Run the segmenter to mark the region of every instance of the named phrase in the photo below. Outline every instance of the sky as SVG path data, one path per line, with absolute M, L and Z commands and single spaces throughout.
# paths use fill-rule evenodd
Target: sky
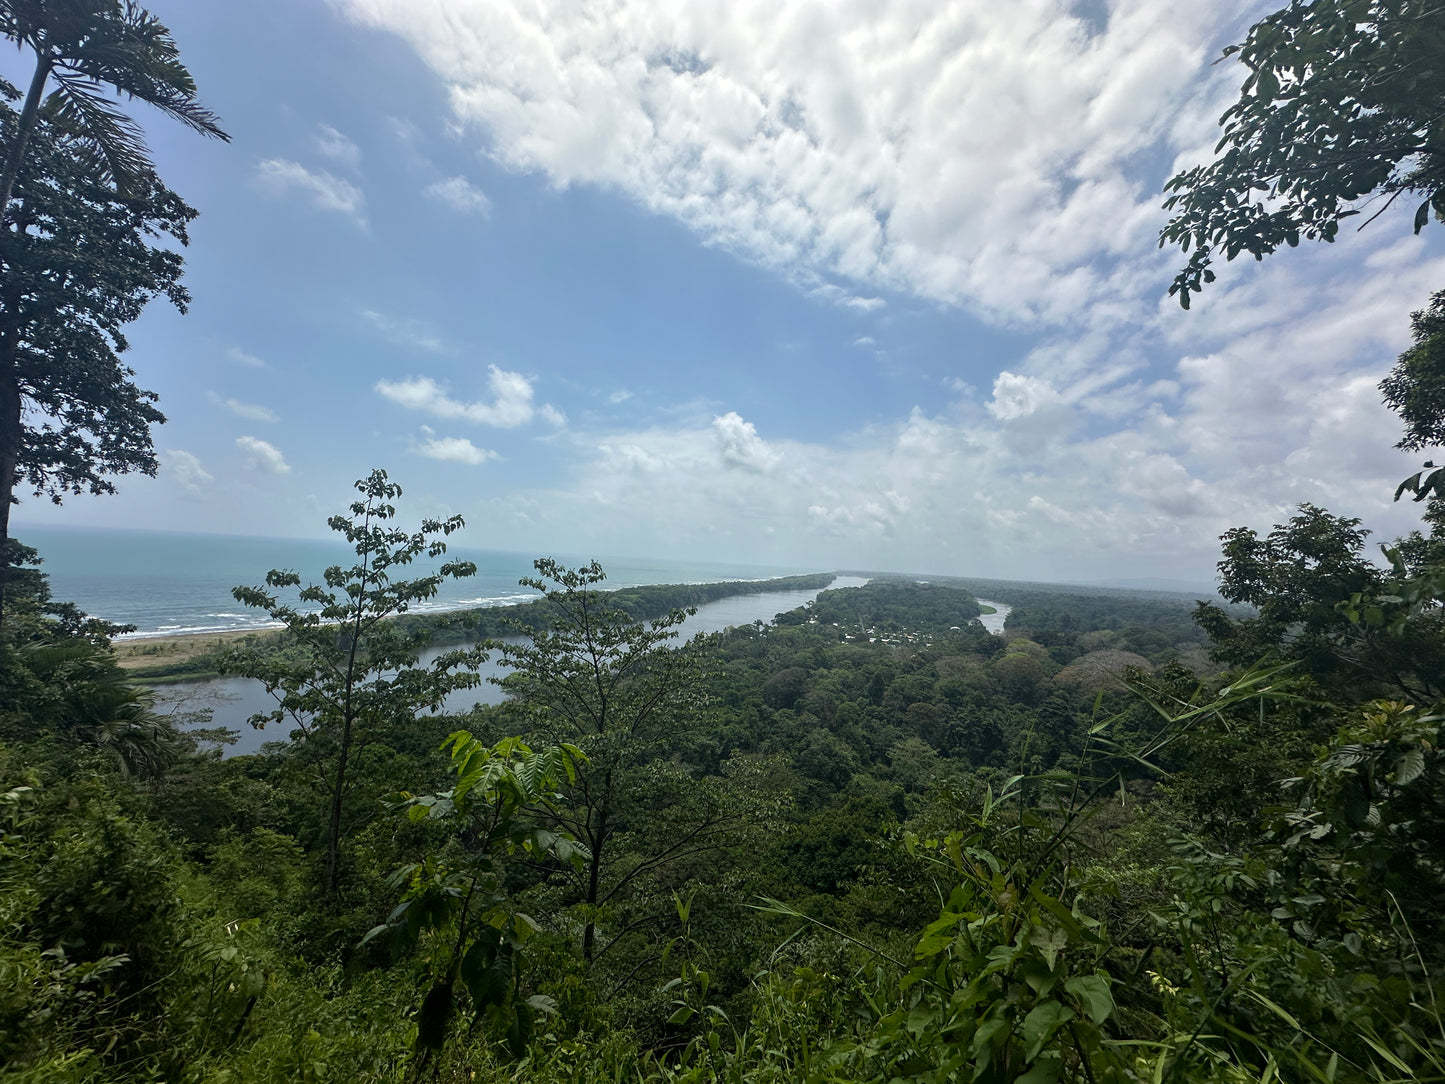
M 119 495 L 20 504 L 13 525 L 88 525 L 319 538 L 358 478 L 381 466 L 403 487 L 402 517 L 464 515 L 467 547 L 1056 580 L 1212 579 L 1220 533 L 1239 524 L 1266 530 L 1303 501 L 1361 518 L 1383 539 L 1415 526 L 1415 508 L 1391 504 L 1395 484 L 1420 464 L 1394 448 L 1400 422 L 1381 405 L 1377 384 L 1409 341 L 1409 315 L 1445 284 L 1445 230 L 1410 233 L 1412 205 L 1337 241 L 1222 267 L 1219 281 L 1185 313 L 1166 292 L 1182 256 L 1157 248 L 1164 180 L 1209 157 L 1244 69 L 1215 59 L 1273 4 L 1142 0 L 736 0 L 732 3 L 544 0 L 152 0 L 231 142 L 209 141 L 137 109 L 163 179 L 200 211 L 187 253 L 188 314 L 154 303 L 133 329 L 127 361 L 170 419 L 155 431 L 159 475 L 120 478 Z

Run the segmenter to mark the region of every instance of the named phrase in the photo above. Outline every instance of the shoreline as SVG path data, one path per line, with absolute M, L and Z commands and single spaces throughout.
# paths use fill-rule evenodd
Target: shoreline
M 257 629 L 191 632 L 168 634 L 130 634 L 130 638 L 112 640 L 112 651 L 116 662 L 122 670 L 130 671 L 180 664 L 252 637 L 269 637 L 281 631 L 284 625 Z
M 171 633 L 146 631 L 124 634 L 111 640 L 116 663 L 125 671 L 138 672 L 134 680 L 163 683 L 192 681 L 216 676 L 189 668 L 200 657 L 248 640 L 277 638 L 286 626 L 276 624 L 242 629 L 176 631 Z M 816 591 L 827 590 L 840 574 L 836 573 L 815 573 L 755 580 L 735 579 L 692 583 L 649 585 L 620 585 L 602 590 L 626 596 L 646 595 L 661 591 L 672 593 L 704 592 L 702 598 L 680 602 L 681 606 L 702 604 L 739 596 L 791 590 L 802 586 L 802 581 L 826 581 L 810 585 Z M 543 595 L 527 599 L 520 597 L 485 602 L 481 605 L 441 606 L 411 611 L 404 615 L 392 615 L 390 619 L 437 621 L 444 626 L 451 615 L 526 607 L 542 601 Z

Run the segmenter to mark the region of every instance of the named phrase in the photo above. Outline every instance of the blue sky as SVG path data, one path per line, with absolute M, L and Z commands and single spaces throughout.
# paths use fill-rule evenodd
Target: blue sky
M 1445 282 L 1438 228 L 1411 237 L 1408 210 L 1386 213 L 1364 233 L 1228 272 L 1190 314 L 1164 296 L 1177 257 L 1156 251 L 1161 183 L 1174 169 L 1206 158 L 1242 72 L 1210 62 L 1270 5 L 1022 2 L 565 3 L 488 0 L 254 0 L 247 4 L 153 2 L 233 141 L 223 145 L 146 118 L 161 175 L 200 211 L 188 253 L 189 315 L 153 306 L 135 328 L 129 360 L 171 419 L 155 432 L 163 466 L 157 479 L 123 478 L 119 496 L 20 505 L 15 523 L 107 525 L 285 536 L 319 536 L 357 478 L 382 465 L 404 486 L 410 515 L 464 514 L 468 546 L 1053 579 L 1210 576 L 1221 531 L 1237 523 L 1266 527 L 1303 500 L 1361 517 L 1387 537 L 1413 522 L 1389 497 L 1411 465 L 1374 387 L 1408 339 L 1408 315 Z

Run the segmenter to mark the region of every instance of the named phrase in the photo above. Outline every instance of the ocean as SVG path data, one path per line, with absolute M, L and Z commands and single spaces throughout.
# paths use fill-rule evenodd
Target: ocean
M 303 578 L 319 580 L 326 566 L 354 564 L 355 555 L 343 542 L 224 536 L 176 532 L 86 528 L 46 528 L 15 526 L 15 537 L 39 551 L 56 600 L 75 602 L 85 612 L 112 622 L 137 626 L 133 637 L 259 629 L 272 626 L 264 614 L 238 604 L 230 593 L 238 585 L 261 585 L 270 569 L 296 570 Z M 522 575 L 533 575 L 533 554 L 473 549 L 453 544 L 444 559 L 467 559 L 478 565 L 474 577 L 446 582 L 436 598 L 412 608 L 416 612 L 503 605 L 536 597 L 536 593 L 517 584 Z M 763 566 L 597 556 L 607 574 L 606 587 L 764 579 L 822 571 L 818 568 Z M 398 574 L 409 579 L 426 575 L 441 562 L 419 561 Z M 570 567 L 588 562 L 590 556 L 549 554 Z

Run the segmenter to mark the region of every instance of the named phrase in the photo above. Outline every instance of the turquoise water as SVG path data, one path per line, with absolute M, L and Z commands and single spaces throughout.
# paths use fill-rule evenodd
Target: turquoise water
M 230 594 L 234 586 L 262 584 L 269 569 L 289 569 L 316 580 L 330 564 L 352 565 L 355 556 L 342 542 L 238 537 L 165 532 L 80 528 L 17 528 L 15 537 L 39 550 L 56 599 L 76 602 L 86 613 L 137 628 L 136 636 L 229 631 L 268 627 L 266 616 L 239 605 Z M 471 578 L 446 583 L 436 598 L 413 608 L 418 611 L 501 605 L 534 597 L 536 593 L 518 586 L 519 577 L 532 574 L 533 554 L 472 549 L 454 543 L 446 558 L 474 560 L 478 572 Z M 622 587 L 655 584 L 755 580 L 824 570 L 811 568 L 687 562 L 597 555 L 608 575 L 607 586 Z M 439 562 L 419 561 L 403 574 L 407 579 L 429 574 Z M 548 554 L 571 566 L 585 563 L 592 555 Z

